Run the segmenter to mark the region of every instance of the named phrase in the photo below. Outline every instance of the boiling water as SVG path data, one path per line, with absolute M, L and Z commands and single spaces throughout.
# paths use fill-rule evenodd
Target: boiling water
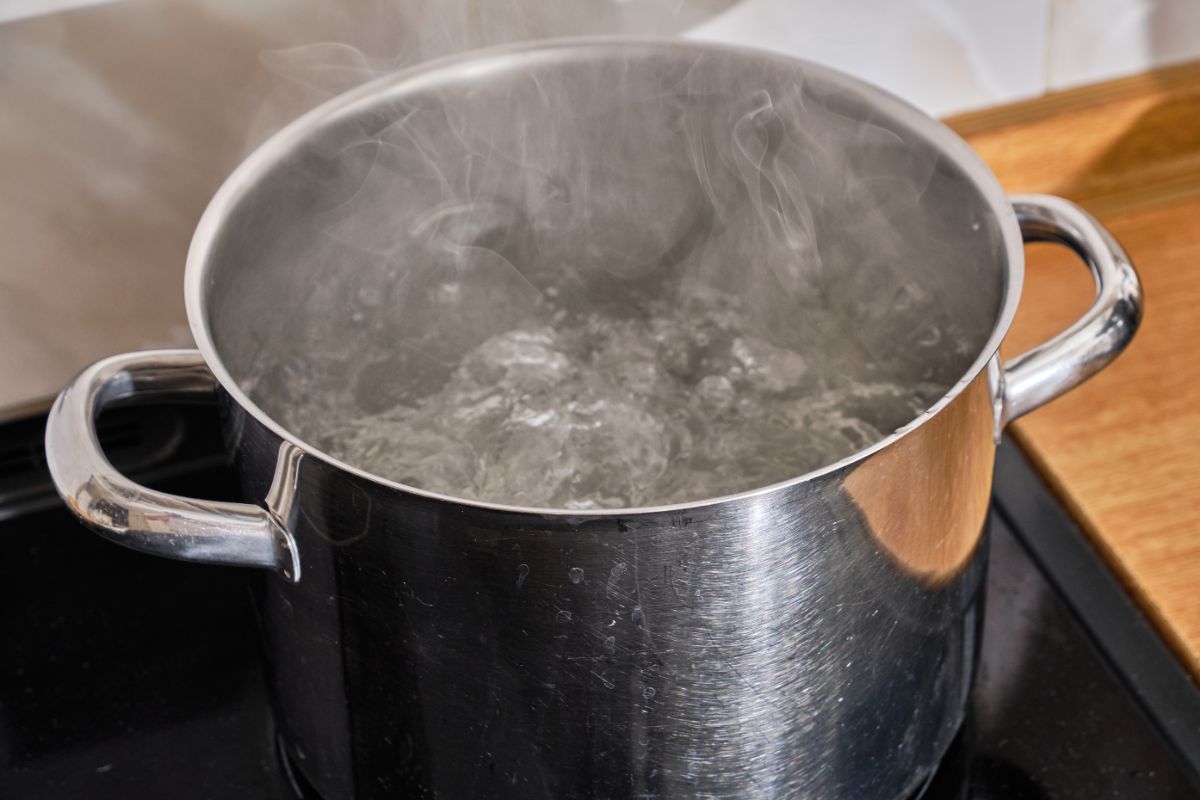
M 573 313 L 555 306 L 552 296 L 529 322 L 488 338 L 455 364 L 427 370 L 424 393 L 412 392 L 379 412 L 345 417 L 331 427 L 328 407 L 322 411 L 324 431 L 305 431 L 305 420 L 290 420 L 330 454 L 371 472 L 409 485 L 456 496 L 526 506 L 585 509 L 640 506 L 697 500 L 765 486 L 826 465 L 873 444 L 926 409 L 948 387 L 932 381 L 903 385 L 886 380 L 849 380 L 819 353 L 805 354 L 764 339 L 736 297 L 713 292 L 692 292 L 669 302 L 658 300 L 639 307 Z
M 377 101 L 333 116 L 248 196 L 214 252 L 208 298 L 215 341 L 233 376 L 266 413 L 303 440 L 371 473 L 435 492 L 505 504 L 562 508 L 612 508 L 695 501 L 766 486 L 839 461 L 910 422 L 962 377 L 989 337 L 1003 294 L 1004 237 L 973 181 L 918 126 L 818 69 L 748 53 L 663 54 L 661 45 L 630 44 L 581 56 L 447 72 L 386 91 Z

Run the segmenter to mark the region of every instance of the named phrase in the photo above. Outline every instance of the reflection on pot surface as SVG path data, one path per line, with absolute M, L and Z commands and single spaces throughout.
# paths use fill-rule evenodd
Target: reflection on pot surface
M 310 114 L 268 142 L 230 178 L 198 225 L 185 290 L 198 350 L 115 355 L 84 371 L 58 398 L 46 434 L 54 482 L 75 512 L 108 539 L 166 556 L 267 567 L 258 600 L 277 719 L 291 764 L 324 797 L 766 797 L 901 800 L 920 788 L 958 729 L 974 666 L 992 459 L 1002 426 L 1094 374 L 1124 349 L 1141 318 L 1138 278 L 1118 245 L 1087 213 L 1056 197 L 1006 197 L 972 152 L 946 128 L 885 93 L 822 67 L 753 51 L 677 42 L 587 40 L 509 48 L 433 64 L 370 84 Z M 116 472 L 98 450 L 94 416 L 113 402 L 202 395 L 221 399 L 227 444 L 247 503 L 214 503 L 152 492 Z M 1096 278 L 1098 298 L 1083 318 L 1057 338 L 1004 366 L 997 355 L 1019 297 L 1024 239 L 1060 241 L 1077 252 Z

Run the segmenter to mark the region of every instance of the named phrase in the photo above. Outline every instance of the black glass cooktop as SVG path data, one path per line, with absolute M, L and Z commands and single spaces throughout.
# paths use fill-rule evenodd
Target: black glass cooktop
M 262 577 L 248 571 L 163 561 L 108 544 L 76 524 L 50 491 L 40 449 L 41 419 L 0 426 L 0 798 L 108 799 L 168 797 L 181 800 L 296 797 L 296 791 L 279 762 L 259 666 L 249 582 Z M 1200 798 L 1200 693 L 1014 448 L 1005 445 L 998 460 L 983 652 L 968 723 L 923 797 L 929 798 L 1032 800 L 1118 798 Z M 199 496 L 232 497 L 219 454 L 212 409 L 144 409 L 117 413 L 101 421 L 108 451 L 118 466 L 162 487 Z

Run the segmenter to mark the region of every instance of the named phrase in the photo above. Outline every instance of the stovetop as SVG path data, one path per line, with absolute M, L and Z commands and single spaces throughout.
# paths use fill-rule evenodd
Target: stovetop
M 251 571 L 165 561 L 116 547 L 83 530 L 50 492 L 39 445 L 42 420 L 32 419 L 0 427 L 0 613 L 4 645 L 0 650 L 0 798 L 144 798 L 281 800 L 297 796 L 277 755 L 257 648 L 250 582 L 264 577 Z M 1005 445 L 998 458 L 982 655 L 967 724 L 923 797 L 932 800 L 1135 798 L 1146 800 L 1200 797 L 1200 692 L 1014 447 Z M 115 413 L 101 422 L 109 453 L 118 466 L 162 488 L 199 496 L 232 497 L 231 481 L 221 462 L 213 409 L 141 409 Z

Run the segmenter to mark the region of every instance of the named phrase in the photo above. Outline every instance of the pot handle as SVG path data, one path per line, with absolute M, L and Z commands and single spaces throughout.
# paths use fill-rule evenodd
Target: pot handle
M 1096 285 L 1096 299 L 1086 313 L 1066 330 L 1047 342 L 1009 361 L 1003 375 L 1001 425 L 1006 424 L 1065 393 L 1105 367 L 1123 351 L 1133 338 L 1142 316 L 1142 290 L 1137 274 L 1122 247 L 1096 219 L 1077 205 L 1065 199 L 1043 195 L 1020 195 L 1011 198 L 1025 242 L 1049 241 L 1066 245 L 1076 252 L 1092 272 Z
M 152 490 L 134 482 L 117 471 L 102 452 L 96 430 L 96 417 L 104 408 L 117 403 L 151 398 L 190 400 L 215 398 L 218 383 L 197 350 L 159 350 L 130 353 L 106 358 L 85 369 L 58 396 L 49 414 L 45 443 L 48 466 L 57 491 L 82 521 L 106 538 L 136 550 L 173 559 L 274 569 L 291 581 L 298 573 L 296 550 L 286 529 L 266 510 L 257 505 L 193 499 Z

